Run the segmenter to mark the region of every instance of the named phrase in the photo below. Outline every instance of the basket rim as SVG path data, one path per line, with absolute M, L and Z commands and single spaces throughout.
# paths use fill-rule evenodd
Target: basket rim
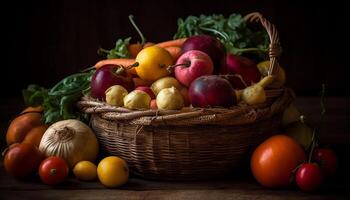
M 256 121 L 268 118 L 273 115 L 282 111 L 287 107 L 293 98 L 293 93 L 291 89 L 287 88 L 267 90 L 269 101 L 261 104 L 253 105 L 248 105 L 243 103 L 227 108 L 203 108 L 185 107 L 180 110 L 163 110 L 159 109 L 153 110 L 152 109 L 146 110 L 132 110 L 122 107 L 118 107 L 109 105 L 105 102 L 94 99 L 88 96 L 84 96 L 77 104 L 78 108 L 83 112 L 87 114 L 98 114 L 101 118 L 113 121 L 122 121 L 125 123 L 141 125 L 188 125 L 186 126 L 203 124 L 226 125 L 236 125 L 253 123 Z

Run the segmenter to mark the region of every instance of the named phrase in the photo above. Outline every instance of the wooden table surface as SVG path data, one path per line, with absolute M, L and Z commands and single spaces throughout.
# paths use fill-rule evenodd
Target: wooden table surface
M 218 180 L 195 182 L 170 182 L 145 180 L 132 176 L 127 184 L 117 189 L 108 189 L 102 186 L 98 181 L 90 182 L 82 182 L 77 180 L 71 176 L 63 185 L 52 187 L 44 184 L 36 177 L 26 180 L 19 181 L 6 174 L 1 163 L 0 168 L 0 200 L 5 199 L 99 199 L 189 199 L 195 200 L 199 199 L 203 200 L 208 199 L 320 199 L 350 199 L 349 169 L 350 165 L 348 159 L 347 150 L 350 145 L 350 97 L 327 97 L 326 101 L 327 113 L 326 119 L 322 126 L 321 141 L 330 145 L 337 152 L 339 159 L 339 167 L 337 176 L 334 180 L 326 182 L 319 191 L 312 193 L 304 193 L 293 187 L 281 190 L 272 190 L 264 188 L 255 181 L 249 172 L 238 177 L 229 177 L 224 180 Z M 13 118 L 23 107 L 22 100 L 17 98 L 7 99 L 2 98 L 0 101 L 0 131 L 5 134 L 9 120 Z M 319 101 L 317 97 L 298 97 L 296 100 L 296 105 L 308 118 L 312 124 L 321 125 L 316 122 L 319 118 Z M 1 144 L 4 145 L 4 135 L 2 135 Z

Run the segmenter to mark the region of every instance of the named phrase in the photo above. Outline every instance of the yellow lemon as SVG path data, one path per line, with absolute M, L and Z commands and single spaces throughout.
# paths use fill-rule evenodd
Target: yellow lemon
M 89 161 L 80 161 L 74 166 L 73 171 L 74 175 L 79 179 L 85 181 L 91 181 L 96 179 L 97 172 L 97 168 L 95 164 Z
M 162 77 L 164 77 L 170 74 L 170 73 L 167 69 L 167 67 L 173 65 L 173 59 L 169 52 L 163 48 L 155 46 L 151 46 L 143 49 L 137 54 L 136 61 L 139 65 L 135 68 L 136 70 L 137 75 L 142 79 L 146 81 L 155 81 Z
M 110 156 L 101 160 L 97 168 L 97 174 L 100 181 L 104 186 L 109 187 L 116 187 L 120 186 L 124 184 L 128 181 L 129 174 L 129 170 L 126 162 L 122 159 L 116 156 Z

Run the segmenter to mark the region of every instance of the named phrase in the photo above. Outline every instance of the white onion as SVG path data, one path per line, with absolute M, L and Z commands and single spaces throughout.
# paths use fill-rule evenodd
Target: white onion
M 39 146 L 39 150 L 47 156 L 57 156 L 65 159 L 71 168 L 78 162 L 83 160 L 94 161 L 98 154 L 98 143 L 94 133 L 92 131 L 89 126 L 78 120 L 72 119 L 57 122 L 53 124 L 47 129 L 42 138 Z

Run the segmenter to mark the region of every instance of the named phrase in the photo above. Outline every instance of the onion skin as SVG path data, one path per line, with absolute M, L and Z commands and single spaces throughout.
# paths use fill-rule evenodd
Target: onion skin
M 89 126 L 78 120 L 72 119 L 57 122 L 51 125 L 46 131 L 43 136 L 39 146 L 39 150 L 47 157 L 52 156 L 57 156 L 65 159 L 71 169 L 72 169 L 77 162 L 84 160 L 94 162 L 98 154 L 98 142 L 95 135 L 92 131 Z
M 100 100 L 105 100 L 105 91 L 110 87 L 114 85 L 120 85 L 124 87 L 128 92 L 132 91 L 134 88 L 134 83 L 131 76 L 124 70 L 117 66 L 113 65 L 106 65 L 96 70 L 96 71 L 93 76 L 91 82 L 91 96 Z

